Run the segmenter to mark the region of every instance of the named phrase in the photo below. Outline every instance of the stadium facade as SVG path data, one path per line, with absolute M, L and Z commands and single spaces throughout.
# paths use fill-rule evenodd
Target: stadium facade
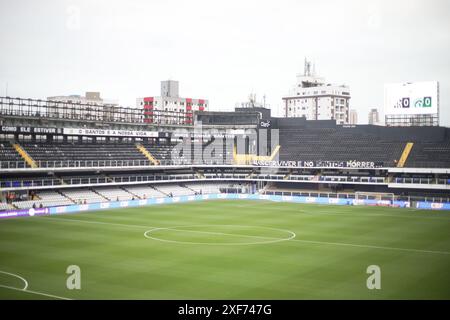
M 247 197 L 276 196 L 318 203 L 388 205 L 412 207 L 446 208 L 450 202 L 450 129 L 438 126 L 424 127 L 384 127 L 369 125 L 344 126 L 336 124 L 335 120 L 308 120 L 304 117 L 284 118 L 272 117 L 269 108 L 238 108 L 233 112 L 220 112 L 177 110 L 177 118 L 182 124 L 173 122 L 174 113 L 170 110 L 157 110 L 158 119 L 150 123 L 140 109 L 116 107 L 100 109 L 93 114 L 80 116 L 80 103 L 74 103 L 0 97 L 0 165 L 1 169 L 0 190 L 1 208 L 6 216 L 18 210 L 67 210 L 54 208 L 95 204 L 101 209 L 101 203 L 119 203 L 123 201 L 135 201 L 146 204 L 154 199 L 239 194 Z

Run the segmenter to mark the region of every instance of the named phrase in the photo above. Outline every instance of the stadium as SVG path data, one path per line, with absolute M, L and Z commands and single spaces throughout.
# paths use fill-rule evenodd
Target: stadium
M 450 299 L 450 235 L 450 128 L 436 126 L 387 127 L 372 125 L 337 125 L 335 120 L 307 120 L 303 117 L 286 118 L 272 117 L 270 110 L 262 107 L 236 108 L 234 112 L 153 110 L 152 99 L 146 99 L 144 109 L 22 98 L 0 97 L 0 194 L 0 299 L 446 299 Z M 373 268 L 381 270 L 381 280 L 370 286 Z M 75 274 L 82 278 L 73 281 Z

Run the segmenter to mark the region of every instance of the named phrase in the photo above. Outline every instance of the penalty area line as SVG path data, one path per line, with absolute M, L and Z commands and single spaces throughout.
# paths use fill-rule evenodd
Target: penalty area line
M 16 278 L 20 279 L 25 285 L 23 289 L 22 287 L 22 290 L 26 290 L 27 289 L 29 284 L 28 283 L 26 279 L 16 274 L 8 272 L 2 271 L 0 269 L 0 273 L 15 277 Z
M 63 300 L 72 300 L 72 299 L 55 295 L 45 293 L 31 290 L 18 288 L 4 285 L 0 285 L 1 288 L 4 288 L 14 290 L 21 292 L 30 293 L 32 294 L 44 296 L 58 299 Z
M 72 299 L 64 297 L 54 295 L 36 291 L 30 290 L 28 288 L 29 285 L 27 280 L 23 277 L 17 274 L 12 273 L 0 270 L 0 274 L 5 274 L 19 279 L 23 282 L 25 286 L 23 288 L 19 288 L 0 284 L 0 287 L 8 289 L 13 290 L 39 295 L 55 298 L 65 300 L 72 300 Z

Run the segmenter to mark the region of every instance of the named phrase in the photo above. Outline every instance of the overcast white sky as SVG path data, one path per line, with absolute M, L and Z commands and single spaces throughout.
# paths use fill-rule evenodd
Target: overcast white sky
M 7 82 L 9 96 L 40 98 L 55 95 L 82 94 L 86 91 L 100 91 L 105 98 L 118 99 L 122 105 L 134 105 L 136 97 L 160 95 L 160 81 L 169 78 L 180 81 L 180 95 L 186 97 L 210 99 L 211 110 L 232 110 L 237 102 L 246 100 L 250 92 L 256 93 L 260 100 L 265 93 L 267 102 L 275 109 L 281 106 L 281 98 L 295 82 L 296 73 L 303 72 L 303 61 L 305 56 L 316 62 L 316 72 L 332 83 L 345 83 L 351 87 L 351 107 L 358 111 L 360 123 L 367 123 L 367 113 L 372 106 L 382 109 L 384 83 L 393 82 L 438 80 L 440 84 L 441 125 L 450 126 L 450 0 L 369 1 L 306 1 L 292 0 L 254 1 L 146 0 L 63 1 L 0 0 L 0 94 L 4 95 Z

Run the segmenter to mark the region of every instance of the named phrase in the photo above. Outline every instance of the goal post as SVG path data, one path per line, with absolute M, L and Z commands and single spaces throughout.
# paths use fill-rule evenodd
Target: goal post
M 394 203 L 395 197 L 394 193 L 372 192 L 355 192 L 355 199 L 357 203 L 360 202 L 364 202 L 364 200 L 370 200 L 370 202 L 375 201 L 374 205 L 390 206 Z

